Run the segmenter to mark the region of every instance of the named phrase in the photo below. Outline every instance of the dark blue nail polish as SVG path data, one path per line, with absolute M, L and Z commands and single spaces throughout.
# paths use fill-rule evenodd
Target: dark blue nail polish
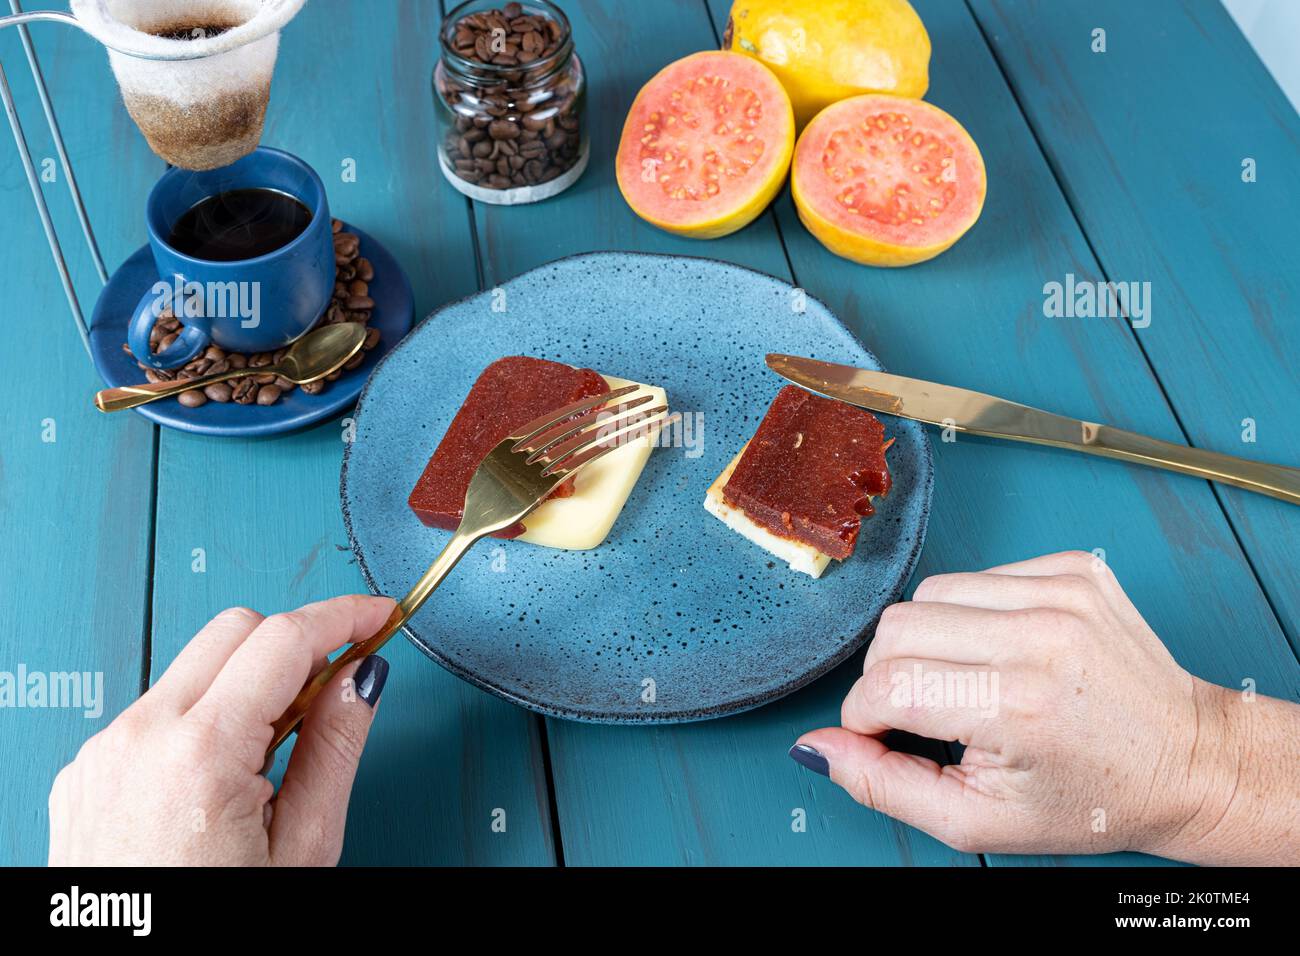
M 358 697 L 373 709 L 381 693 L 389 673 L 389 664 L 385 659 L 377 655 L 370 655 L 363 660 L 354 675 L 354 687 Z
M 827 759 L 818 751 L 809 745 L 797 744 L 789 749 L 789 756 L 801 765 L 807 769 L 824 776 L 829 776 L 829 765 Z

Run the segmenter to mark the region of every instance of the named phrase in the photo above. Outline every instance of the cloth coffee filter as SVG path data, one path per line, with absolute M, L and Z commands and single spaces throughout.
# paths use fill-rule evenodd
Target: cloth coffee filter
M 71 9 L 83 28 L 108 48 L 110 64 L 128 110 L 153 151 L 170 164 L 200 171 L 227 165 L 256 149 L 260 139 L 278 47 L 279 29 L 294 16 L 306 0 L 71 0 Z

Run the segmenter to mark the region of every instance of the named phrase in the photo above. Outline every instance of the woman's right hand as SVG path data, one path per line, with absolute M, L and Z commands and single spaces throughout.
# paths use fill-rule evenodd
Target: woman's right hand
M 790 753 L 798 762 L 828 775 L 860 801 L 969 852 L 1034 853 L 1095 853 L 1132 849 L 1189 861 L 1223 863 L 1300 863 L 1300 706 L 1264 697 L 1250 697 L 1200 681 L 1181 668 L 1138 613 L 1105 563 L 1088 554 L 1070 551 L 971 574 L 946 574 L 923 580 L 911 601 L 887 608 L 866 657 L 863 674 L 842 704 L 841 726 L 805 733 Z M 892 728 L 967 745 L 960 763 L 946 766 L 886 748 L 880 737 Z

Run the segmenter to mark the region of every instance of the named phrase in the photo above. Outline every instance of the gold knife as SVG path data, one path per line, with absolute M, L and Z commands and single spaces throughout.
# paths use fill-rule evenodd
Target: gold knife
M 813 392 L 867 409 L 978 435 L 1052 446 L 1159 468 L 1223 483 L 1300 505 L 1300 469 L 1264 463 L 1175 444 L 1106 425 L 1074 419 L 970 390 L 874 371 L 785 354 L 767 354 L 767 366 L 790 381 Z

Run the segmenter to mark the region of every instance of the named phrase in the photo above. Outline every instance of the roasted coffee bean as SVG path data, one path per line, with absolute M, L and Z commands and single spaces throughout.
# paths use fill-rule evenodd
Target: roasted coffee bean
M 367 331 L 365 339 L 363 343 L 363 350 L 367 351 L 371 350 L 379 343 L 381 336 L 379 329 L 371 326 Z
M 364 361 L 365 357 L 364 352 L 359 352 L 344 364 L 343 369 L 346 371 L 350 371 L 356 368 Z
M 305 383 L 301 387 L 302 391 L 307 394 L 314 395 L 321 393 L 325 387 L 325 383 L 322 379 L 317 381 Z
M 355 279 L 348 285 L 348 291 L 351 295 L 360 296 L 364 296 L 368 294 L 368 285 L 366 281 L 359 279 Z
M 374 300 L 368 296 L 364 295 L 355 295 L 349 297 L 346 301 L 346 308 L 350 310 L 372 310 L 374 307 Z
M 521 121 L 526 131 L 535 132 L 544 129 L 550 119 L 550 115 L 540 116 L 536 111 L 524 116 Z
M 278 401 L 281 396 L 281 390 L 275 384 L 265 384 L 258 391 L 256 400 L 258 405 L 267 406 L 271 405 Z
M 206 386 L 203 391 L 207 398 L 213 401 L 221 403 L 227 403 L 231 401 L 232 397 L 232 388 L 229 382 L 220 382 Z
M 277 376 L 275 379 L 274 384 L 280 389 L 282 393 L 292 390 L 297 384 L 285 378 Z
M 179 394 L 178 399 L 179 403 L 184 406 L 190 408 L 196 408 L 205 404 L 208 400 L 204 392 L 196 389 L 190 389 Z
M 173 344 L 178 337 L 178 333 L 173 332 L 163 336 L 159 341 L 158 346 L 154 351 L 159 352 L 166 350 L 169 346 Z
M 276 380 L 277 376 L 274 374 L 263 374 L 251 376 L 256 383 L 260 385 L 268 385 L 272 383 Z
M 240 404 L 250 404 L 255 400 L 257 389 L 257 385 L 251 377 L 237 379 L 232 391 L 232 397 L 234 401 Z
M 362 257 L 357 260 L 357 277 L 367 282 L 373 281 L 374 275 L 373 266 L 368 259 Z

